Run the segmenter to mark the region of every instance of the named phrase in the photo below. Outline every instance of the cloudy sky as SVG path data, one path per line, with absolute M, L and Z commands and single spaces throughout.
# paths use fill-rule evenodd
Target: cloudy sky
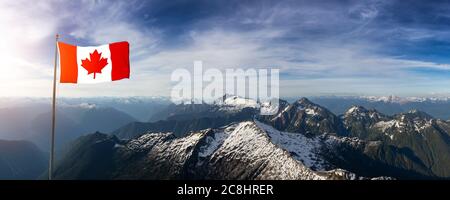
M 131 46 L 131 80 L 93 85 L 58 85 L 58 96 L 169 96 L 171 87 L 170 74 L 175 68 L 192 68 L 194 60 L 202 60 L 205 68 L 266 68 L 275 67 L 281 69 L 280 92 L 282 96 L 341 95 L 385 95 L 414 96 L 450 95 L 450 3 L 441 2 L 388 0 L 384 1 L 247 1 L 240 0 L 170 1 L 159 0 L 141 1 L 76 1 L 54 1 L 0 0 L 0 36 L 2 40 L 0 47 L 0 91 L 2 96 L 51 96 L 54 50 L 54 34 L 62 34 L 62 41 L 78 45 L 96 45 L 125 40 L 129 41 Z

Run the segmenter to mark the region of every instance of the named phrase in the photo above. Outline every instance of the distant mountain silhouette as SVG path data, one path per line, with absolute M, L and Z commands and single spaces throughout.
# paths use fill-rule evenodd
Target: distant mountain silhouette
M 16 141 L 0 140 L 0 179 L 36 179 L 48 168 L 47 154 L 41 151 L 37 146 L 30 142 L 26 141 Z

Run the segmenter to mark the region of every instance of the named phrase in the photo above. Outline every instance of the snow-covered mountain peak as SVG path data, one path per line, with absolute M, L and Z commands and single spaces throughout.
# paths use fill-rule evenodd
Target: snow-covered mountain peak
M 215 103 L 217 105 L 233 106 L 245 108 L 244 107 L 258 108 L 259 106 L 258 102 L 256 100 L 238 96 L 236 95 L 231 95 L 227 94 L 222 97 L 216 100 Z
M 361 106 L 352 106 L 352 107 L 348 109 L 345 113 L 345 115 L 352 115 L 356 114 L 367 113 L 368 111 L 367 109 Z

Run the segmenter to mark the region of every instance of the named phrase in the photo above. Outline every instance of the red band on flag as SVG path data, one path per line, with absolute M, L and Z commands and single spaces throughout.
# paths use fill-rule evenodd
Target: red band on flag
M 130 74 L 129 52 L 129 43 L 127 42 L 117 42 L 115 43 L 111 43 L 109 46 L 111 54 L 112 68 L 111 77 L 112 81 L 118 80 L 126 78 L 129 78 Z
M 77 47 L 72 45 L 60 42 L 58 42 L 59 55 L 60 67 L 61 71 L 60 76 L 60 82 L 63 83 L 77 83 L 78 72 L 77 59 Z

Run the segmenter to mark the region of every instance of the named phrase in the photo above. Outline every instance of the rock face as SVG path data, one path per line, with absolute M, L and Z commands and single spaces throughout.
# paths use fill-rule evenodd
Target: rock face
M 291 104 L 284 104 L 284 107 L 280 108 L 279 113 L 273 116 L 264 116 L 260 119 L 266 123 L 270 124 L 279 130 L 301 133 L 301 134 L 310 135 L 333 134 L 338 135 L 345 136 L 346 132 L 340 119 L 332 113 L 325 108 L 322 107 L 311 102 L 305 98 L 303 98 Z
M 450 124 L 449 122 L 433 118 L 426 113 L 415 110 L 391 116 L 386 116 L 374 110 L 368 111 L 361 107 L 352 107 L 347 111 L 343 117 L 344 123 L 351 136 L 357 137 L 363 140 L 373 141 L 377 140 L 380 141 L 385 145 L 396 147 L 400 150 L 397 155 L 401 153 L 410 158 L 405 160 L 400 157 L 383 160 L 385 162 L 392 165 L 401 165 L 404 169 L 409 170 L 416 171 L 426 176 L 435 177 L 450 177 L 450 171 L 448 167 L 450 164 Z M 395 155 L 395 152 L 385 152 Z

